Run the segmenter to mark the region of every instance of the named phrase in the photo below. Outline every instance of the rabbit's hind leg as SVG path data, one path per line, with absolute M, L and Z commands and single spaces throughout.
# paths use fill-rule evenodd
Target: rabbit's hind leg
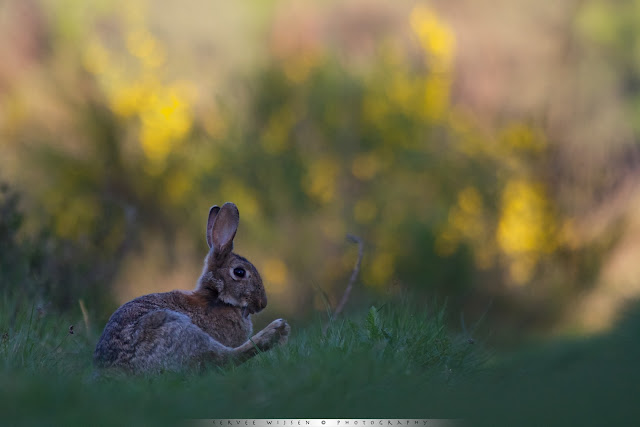
M 148 372 L 166 370 L 177 371 L 188 367 L 199 366 L 204 360 L 210 360 L 217 364 L 224 364 L 233 350 L 221 344 L 195 325 L 187 315 L 169 309 L 162 309 L 150 312 L 141 317 L 135 329 L 137 336 L 134 356 L 130 362 L 135 371 L 143 371 Z

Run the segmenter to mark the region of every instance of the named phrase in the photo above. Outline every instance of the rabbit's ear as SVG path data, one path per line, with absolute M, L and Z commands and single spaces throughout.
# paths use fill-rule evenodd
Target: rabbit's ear
M 209 248 L 211 248 L 213 244 L 212 235 L 213 228 L 215 220 L 221 208 L 215 205 L 210 208 L 207 225 L 206 234 L 206 238 Z
M 239 212 L 235 204 L 228 202 L 219 210 L 212 227 L 211 239 L 214 250 L 214 255 L 217 260 L 227 255 L 233 248 L 233 240 L 237 230 L 239 222 Z

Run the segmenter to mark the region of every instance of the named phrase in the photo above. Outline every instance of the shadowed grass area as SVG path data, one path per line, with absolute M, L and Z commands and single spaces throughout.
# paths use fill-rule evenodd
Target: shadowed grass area
M 640 316 L 632 313 L 612 334 L 589 339 L 540 345 L 506 356 L 492 356 L 462 336 L 454 336 L 445 328 L 443 310 L 417 309 L 402 303 L 393 303 L 335 322 L 324 337 L 320 321 L 305 327 L 293 324 L 291 339 L 287 346 L 262 354 L 240 366 L 212 367 L 205 372 L 168 373 L 154 377 L 95 378 L 91 364 L 91 355 L 97 334 L 89 335 L 78 325 L 72 335 L 67 330 L 72 320 L 49 315 L 39 316 L 37 309 L 20 311 L 15 317 L 14 328 L 4 331 L 5 325 L 10 325 L 8 302 L 5 298 L 2 313 L 3 336 L 1 346 L 0 404 L 4 422 L 11 424 L 52 424 L 77 425 L 96 422 L 106 425 L 128 423 L 171 425 L 189 418 L 464 418 L 469 425 L 627 425 L 639 412 L 636 402 L 640 373 L 636 366 L 640 356 Z
M 611 332 L 600 336 L 586 339 L 563 340 L 523 349 L 508 357 L 504 357 L 491 369 L 472 379 L 464 390 L 460 390 L 458 397 L 473 402 L 470 406 L 473 419 L 478 423 L 489 425 L 497 422 L 502 425 L 635 425 L 640 416 L 638 401 L 640 374 L 638 363 L 640 359 L 640 310 L 636 303 Z

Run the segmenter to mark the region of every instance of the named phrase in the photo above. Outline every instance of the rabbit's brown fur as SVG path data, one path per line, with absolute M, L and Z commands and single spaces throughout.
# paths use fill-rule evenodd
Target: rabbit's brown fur
M 177 370 L 190 366 L 199 366 L 208 361 L 217 364 L 232 362 L 239 363 L 280 343 L 286 343 L 290 326 L 282 319 L 276 320 L 249 340 L 252 330 L 250 315 L 263 309 L 267 302 L 265 291 L 258 271 L 248 260 L 232 252 L 234 238 L 239 220 L 238 210 L 234 204 L 228 202 L 221 208 L 211 207 L 207 227 L 207 240 L 210 250 L 205 260 L 202 274 L 194 291 L 175 291 L 142 296 L 123 305 L 111 316 L 95 349 L 94 361 L 100 368 L 118 368 L 131 372 L 149 372 L 167 370 Z

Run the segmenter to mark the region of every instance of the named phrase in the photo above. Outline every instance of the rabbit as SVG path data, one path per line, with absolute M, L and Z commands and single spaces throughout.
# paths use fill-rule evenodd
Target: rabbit
M 101 370 L 112 368 L 131 373 L 143 373 L 181 370 L 188 367 L 202 368 L 208 363 L 219 365 L 244 362 L 258 353 L 287 342 L 290 327 L 284 319 L 277 319 L 250 339 L 252 332 L 251 315 L 264 309 L 267 303 L 266 293 L 259 273 L 252 263 L 233 252 L 233 242 L 239 222 L 239 212 L 235 204 L 228 202 L 221 207 L 211 206 L 207 223 L 206 238 L 210 250 L 205 258 L 203 271 L 193 291 L 175 291 L 145 295 L 124 304 L 114 312 L 107 323 L 94 352 L 94 365 Z

